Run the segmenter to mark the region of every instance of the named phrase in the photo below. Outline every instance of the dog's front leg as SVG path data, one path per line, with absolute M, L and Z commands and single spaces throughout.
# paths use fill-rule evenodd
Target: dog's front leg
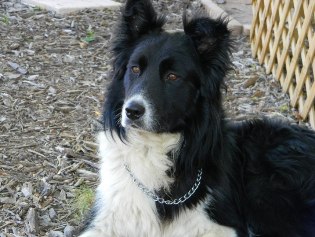
M 96 228 L 91 228 L 93 229 L 90 229 L 86 231 L 80 235 L 78 236 L 81 237 L 115 237 L 112 235 L 104 232 L 104 230 Z
M 84 230 L 80 233 L 79 237 L 115 237 L 116 235 L 113 230 L 113 215 L 111 211 L 106 207 L 106 205 L 101 199 L 97 198 L 97 200 L 88 217 L 86 221 L 90 223 L 85 226 Z
M 212 230 L 207 233 L 201 236 L 204 237 L 237 237 L 236 231 L 231 228 L 223 226 L 216 224 L 212 224 L 214 225 L 212 229 Z
M 81 237 L 114 237 L 116 236 L 112 233 L 111 232 L 109 227 L 108 224 L 99 222 L 100 221 L 93 220 L 93 222 L 87 227 L 85 231 L 84 231 L 78 236 Z

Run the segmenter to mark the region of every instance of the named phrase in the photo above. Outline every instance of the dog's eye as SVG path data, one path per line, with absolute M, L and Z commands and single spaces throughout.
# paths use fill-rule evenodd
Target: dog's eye
M 131 66 L 131 71 L 136 74 L 139 74 L 140 72 L 140 68 L 137 66 L 133 66 L 132 68 Z
M 169 75 L 168 73 L 167 79 L 169 80 L 173 80 L 173 81 L 178 79 L 178 78 L 175 74 L 171 73 Z

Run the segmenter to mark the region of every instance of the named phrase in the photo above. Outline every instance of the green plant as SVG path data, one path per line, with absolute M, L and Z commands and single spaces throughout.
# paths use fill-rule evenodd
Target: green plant
M 86 32 L 86 37 L 82 39 L 84 42 L 89 43 L 94 41 L 95 39 L 95 33 L 91 28 L 91 27 L 90 25 Z
M 42 8 L 39 6 L 34 6 L 33 9 L 35 11 L 42 11 Z
M 284 113 L 289 111 L 289 107 L 288 106 L 284 104 L 285 105 L 280 106 L 279 110 L 280 108 L 280 112 Z
M 5 24 L 7 24 L 5 25 L 9 24 L 9 17 L 6 15 L 0 15 L 0 21 Z
M 77 219 L 81 219 L 88 211 L 91 207 L 95 197 L 94 191 L 92 188 L 85 185 L 83 185 L 75 191 L 75 195 L 73 203 L 73 207 L 75 212 L 75 215 Z

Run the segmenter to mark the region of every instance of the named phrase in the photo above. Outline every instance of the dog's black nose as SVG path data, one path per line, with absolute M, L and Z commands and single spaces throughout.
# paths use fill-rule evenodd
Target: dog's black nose
M 141 104 L 133 102 L 129 104 L 125 109 L 127 117 L 132 120 L 136 120 L 143 116 L 143 115 L 145 111 L 145 109 Z

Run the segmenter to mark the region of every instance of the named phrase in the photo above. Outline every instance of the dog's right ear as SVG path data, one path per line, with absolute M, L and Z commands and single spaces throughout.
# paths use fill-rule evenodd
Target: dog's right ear
M 125 27 L 125 33 L 129 33 L 126 35 L 131 41 L 135 40 L 143 35 L 153 31 L 160 30 L 165 22 L 165 17 L 158 17 L 156 12 L 154 10 L 152 4 L 150 0 L 127 0 L 125 7 L 123 11 L 123 21 L 121 27 Z
M 127 64 L 130 55 L 132 50 L 138 39 L 147 34 L 153 32 L 157 32 L 162 31 L 162 27 L 165 22 L 165 17 L 159 17 L 153 8 L 152 4 L 150 0 L 127 0 L 126 4 L 122 11 L 122 16 L 115 33 L 112 43 L 112 48 L 114 59 L 114 72 L 116 76 L 121 77 L 122 70 Z

